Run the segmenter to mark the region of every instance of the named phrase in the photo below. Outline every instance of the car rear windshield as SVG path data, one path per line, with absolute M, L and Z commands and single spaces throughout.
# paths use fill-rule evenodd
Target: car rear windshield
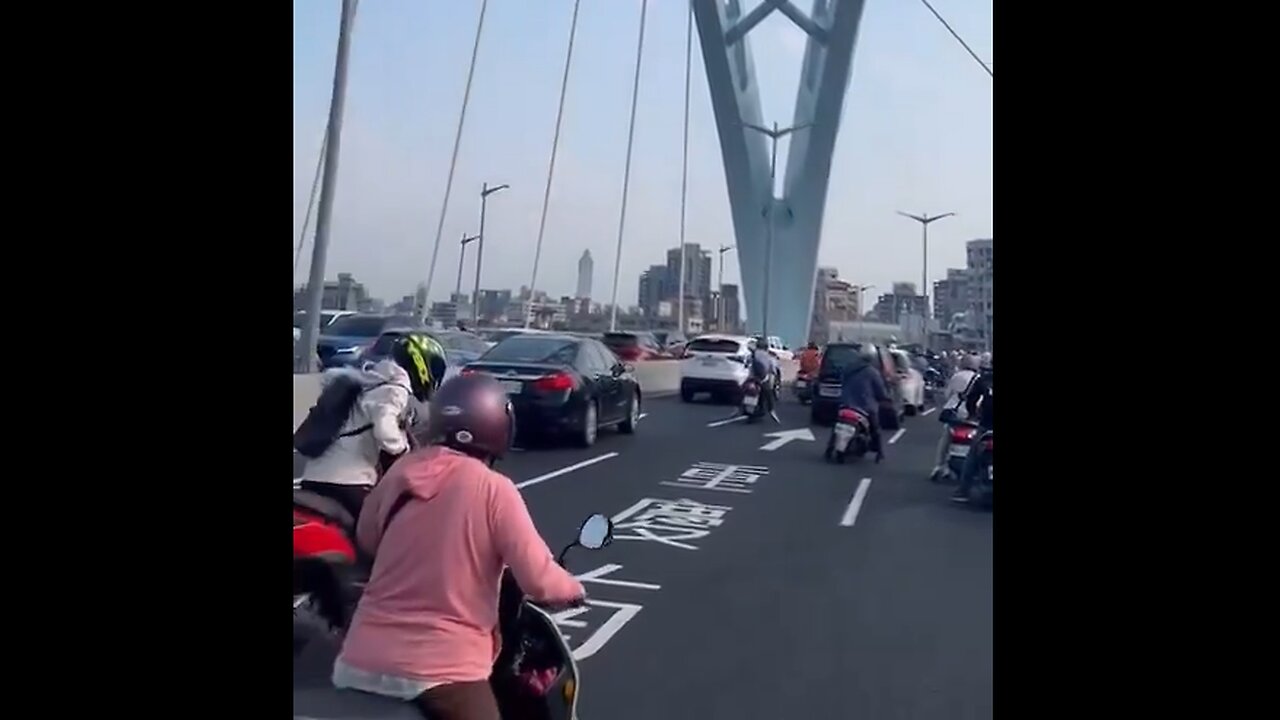
M 640 340 L 636 335 L 628 333 L 605 333 L 602 339 L 603 343 L 611 348 L 632 347 L 640 344 Z
M 690 352 L 703 352 L 725 354 L 736 354 L 740 348 L 740 344 L 736 341 L 724 339 L 696 339 L 687 345 L 686 350 Z
M 375 356 L 384 356 L 389 355 L 396 340 L 404 334 L 400 332 L 389 332 L 381 334 L 369 351 L 369 354 Z
M 838 346 L 829 346 L 824 350 L 822 364 L 825 367 L 842 367 L 851 363 L 857 357 L 859 350 L 857 346 L 847 345 L 840 345 Z
M 325 328 L 325 334 L 336 336 L 359 337 L 375 337 L 380 334 L 391 318 L 376 316 L 346 316 L 336 320 Z
M 510 362 L 535 363 L 571 364 L 576 357 L 578 341 L 564 338 L 529 335 L 525 334 L 510 337 L 496 345 L 483 355 L 481 360 L 485 362 Z

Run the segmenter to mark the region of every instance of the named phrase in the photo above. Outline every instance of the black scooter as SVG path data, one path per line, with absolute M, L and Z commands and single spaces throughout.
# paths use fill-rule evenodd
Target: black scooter
M 504 571 L 500 594 L 499 625 L 503 638 L 503 650 L 495 662 L 490 680 L 504 720 L 577 720 L 577 701 L 580 691 L 580 674 L 571 650 L 550 614 L 562 608 L 545 608 L 528 599 L 508 569 Z M 341 645 L 326 635 L 307 645 L 302 655 L 294 659 L 293 720 L 430 720 L 417 705 L 392 698 L 333 687 L 330 680 L 333 664 Z M 593 514 L 581 525 L 577 539 L 562 550 L 558 557 L 561 566 L 569 549 L 576 546 L 594 550 L 610 545 L 613 535 L 613 522 L 605 515 Z M 551 677 L 549 684 L 530 682 L 535 677 Z

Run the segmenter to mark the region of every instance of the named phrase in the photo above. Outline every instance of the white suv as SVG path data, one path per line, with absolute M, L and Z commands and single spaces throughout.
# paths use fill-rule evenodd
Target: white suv
M 691 402 L 698 392 L 708 392 L 715 398 L 736 401 L 749 374 L 751 358 L 750 339 L 742 336 L 722 335 L 703 335 L 689 342 L 685 349 L 685 355 L 680 364 L 681 374 L 680 394 L 683 402 Z

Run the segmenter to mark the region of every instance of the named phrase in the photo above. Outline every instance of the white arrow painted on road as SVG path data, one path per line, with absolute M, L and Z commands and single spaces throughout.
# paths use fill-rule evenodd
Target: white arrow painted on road
M 777 438 L 758 448 L 765 451 L 773 451 L 795 440 L 815 441 L 815 437 L 808 427 L 792 430 L 767 433 L 763 436 Z

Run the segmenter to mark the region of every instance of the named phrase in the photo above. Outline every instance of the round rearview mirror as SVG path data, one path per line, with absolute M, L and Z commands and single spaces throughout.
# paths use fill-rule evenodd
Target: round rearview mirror
M 601 549 L 612 542 L 613 524 L 609 518 L 602 514 L 596 513 L 587 518 L 581 526 L 578 538 L 578 545 L 591 550 Z

